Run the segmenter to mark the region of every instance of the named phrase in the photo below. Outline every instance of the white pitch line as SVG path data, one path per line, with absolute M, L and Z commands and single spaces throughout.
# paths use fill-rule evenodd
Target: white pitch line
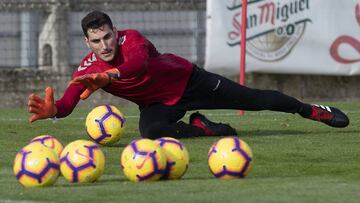
M 0 199 L 0 203 L 40 203 L 45 202 L 43 203 L 47 202 L 45 203 L 52 203 L 48 201 L 41 201 L 35 200 L 37 201 L 25 200 L 16 200 L 4 199 Z
M 218 116 L 225 117 L 237 117 L 240 115 L 237 113 L 203 113 L 207 116 L 211 116 L 220 117 Z M 264 112 L 257 112 L 251 111 L 251 114 L 254 115 L 266 115 L 281 114 L 281 112 L 268 112 L 270 111 Z M 1 118 L 0 116 L 0 121 L 27 121 L 27 118 Z M 68 118 L 62 118 L 60 119 L 77 120 L 84 120 L 87 118 L 85 117 L 70 117 Z M 137 115 L 129 115 L 124 117 L 127 119 L 130 118 L 138 118 L 141 116 Z M 347 113 L 356 114 L 360 114 L 360 111 L 353 111 L 349 112 L 344 112 Z M 50 119 L 47 120 L 53 120 L 55 123 L 56 121 L 57 120 Z M 189 115 L 185 115 L 184 117 L 189 117 Z
M 210 113 L 208 114 L 204 114 L 207 116 L 223 116 L 225 117 L 236 116 L 239 114 L 234 113 L 216 114 Z M 27 119 L 25 118 L 0 118 L 0 121 L 27 121 Z M 83 117 L 69 117 L 71 118 L 66 118 L 52 119 L 48 119 L 46 120 L 51 120 L 55 122 L 58 120 L 62 119 L 73 120 L 84 120 L 87 118 Z M 139 118 L 141 116 L 137 115 L 132 115 L 128 116 L 125 116 L 126 119 L 132 118 L 131 119 L 135 118 Z M 183 117 L 189 117 L 189 115 L 187 115 Z

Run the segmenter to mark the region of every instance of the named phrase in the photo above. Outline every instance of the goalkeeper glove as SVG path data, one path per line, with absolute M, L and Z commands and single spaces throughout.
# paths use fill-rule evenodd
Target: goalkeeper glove
M 45 98 L 43 99 L 37 96 L 33 93 L 29 96 L 28 103 L 28 111 L 33 114 L 29 117 L 29 122 L 31 123 L 37 120 L 42 119 L 50 118 L 55 116 L 57 112 L 57 109 L 54 103 L 53 89 L 51 87 L 47 87 L 45 90 Z
M 84 92 L 79 97 L 83 100 L 87 99 L 93 92 L 100 88 L 104 87 L 114 81 L 118 80 L 120 77 L 120 73 L 118 69 L 114 68 L 101 73 L 95 73 L 87 74 L 80 76 L 76 77 L 72 80 L 70 81 L 70 85 L 77 85 L 81 84 L 85 86 L 86 86 L 86 88 Z

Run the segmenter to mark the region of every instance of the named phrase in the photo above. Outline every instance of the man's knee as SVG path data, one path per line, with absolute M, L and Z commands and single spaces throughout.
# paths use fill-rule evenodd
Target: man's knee
M 166 125 L 162 123 L 156 123 L 145 127 L 141 129 L 140 130 L 141 136 L 144 138 L 152 139 L 156 139 L 164 136 L 166 133 L 164 129 L 166 128 Z

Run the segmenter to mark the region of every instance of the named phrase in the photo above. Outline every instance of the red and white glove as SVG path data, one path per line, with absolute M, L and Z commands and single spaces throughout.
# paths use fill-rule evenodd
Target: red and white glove
M 86 88 L 84 92 L 79 97 L 83 100 L 87 99 L 93 92 L 100 88 L 104 87 L 114 81 L 118 80 L 120 77 L 120 73 L 118 69 L 114 68 L 101 73 L 95 73 L 87 74 L 80 76 L 76 77 L 70 81 L 70 85 L 77 85 L 81 84 L 85 86 L 86 86 Z
M 29 122 L 31 123 L 37 120 L 42 119 L 51 118 L 55 116 L 57 112 L 57 109 L 54 103 L 53 89 L 51 87 L 47 87 L 45 90 L 45 98 L 43 99 L 37 96 L 33 93 L 29 96 L 28 103 L 28 111 L 33 114 L 29 117 Z

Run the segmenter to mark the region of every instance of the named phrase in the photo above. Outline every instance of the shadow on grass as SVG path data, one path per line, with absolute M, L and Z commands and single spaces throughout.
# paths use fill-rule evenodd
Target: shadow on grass
M 111 148 L 116 147 L 116 148 L 121 147 L 125 147 L 128 145 L 120 143 L 115 143 L 115 144 L 103 146 L 103 147 L 107 147 Z
M 96 187 L 100 186 L 102 187 L 104 185 L 108 185 L 108 183 L 119 183 L 128 182 L 129 180 L 122 178 L 110 178 L 106 179 L 102 179 L 92 183 L 71 183 L 67 182 L 67 183 L 56 184 L 52 187 L 64 188 L 75 187 L 73 188 L 80 187 Z
M 72 183 L 66 182 L 58 184 L 56 184 L 52 187 L 63 188 L 75 188 L 80 187 L 78 188 L 93 187 L 102 187 L 102 186 L 111 184 L 116 183 L 123 183 L 125 182 L 132 183 L 136 184 L 125 178 L 120 177 L 118 178 L 108 178 L 99 180 L 93 183 Z M 208 176 L 199 176 L 197 177 L 185 177 L 180 179 L 170 180 L 165 179 L 163 180 L 161 179 L 157 181 L 144 181 L 144 183 L 177 183 L 189 181 L 205 181 L 214 180 L 215 178 L 216 177 Z
M 207 180 L 212 180 L 217 179 L 213 176 L 198 176 L 194 177 L 185 177 L 179 180 L 185 181 L 190 180 L 195 181 L 199 181 L 204 180 L 202 181 Z M 179 181 L 177 180 L 168 180 L 171 181 Z
M 301 131 L 293 130 L 247 130 L 243 131 L 238 131 L 238 136 L 241 137 L 258 136 L 267 136 L 288 135 L 297 135 L 312 134 L 312 132 Z
M 280 135 L 287 136 L 303 135 L 320 134 L 329 134 L 329 133 L 333 134 L 338 132 L 345 135 L 346 134 L 351 134 L 358 133 L 358 131 L 350 130 L 343 130 L 334 128 L 330 128 L 327 130 L 321 130 L 309 131 L 289 130 L 251 130 L 237 131 L 238 133 L 238 137 L 243 137 L 262 136 L 276 136 Z
M 102 179 L 96 182 L 101 183 L 109 183 L 120 182 L 118 183 L 123 182 L 128 182 L 129 180 L 125 178 L 121 177 L 114 177 L 110 178 Z

